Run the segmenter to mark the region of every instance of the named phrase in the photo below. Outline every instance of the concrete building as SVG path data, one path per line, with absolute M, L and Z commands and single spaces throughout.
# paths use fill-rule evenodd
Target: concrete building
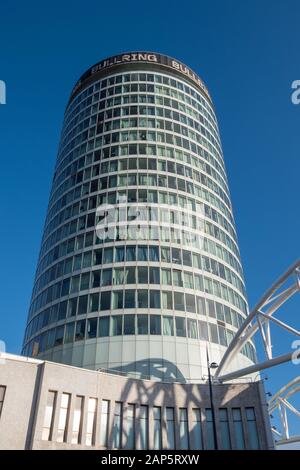
M 200 381 L 206 373 L 206 347 L 208 343 L 211 360 L 218 362 L 248 312 L 241 262 L 215 111 L 207 88 L 195 73 L 177 60 L 159 54 L 133 52 L 103 60 L 89 69 L 80 79 L 72 93 L 66 109 L 31 302 L 23 349 L 24 355 L 92 369 L 113 369 L 143 378 L 183 381 Z M 249 366 L 255 362 L 255 346 L 249 340 L 231 367 Z
M 72 448 L 173 449 L 263 449 L 273 447 L 262 383 L 248 376 L 242 383 L 214 384 L 212 401 L 207 382 L 208 362 L 219 362 L 235 334 L 248 314 L 248 308 L 234 221 L 215 111 L 207 88 L 193 71 L 175 59 L 155 53 L 131 52 L 101 61 L 89 69 L 78 81 L 67 104 L 29 312 L 22 353 L 24 357 L 8 357 L 0 367 L 0 447 L 46 449 Z M 250 339 L 231 363 L 231 368 L 248 367 L 256 361 L 255 348 Z M 214 436 L 214 422 L 217 426 L 217 443 Z
M 124 449 L 214 449 L 214 441 L 211 417 L 211 405 L 207 384 L 170 383 L 130 378 L 125 376 L 94 371 L 61 364 L 16 356 L 2 354 L 0 368 L 0 449 Z M 216 413 L 218 449 L 263 449 L 272 448 L 273 444 L 267 417 L 267 409 L 262 382 L 247 382 L 249 383 L 214 385 L 214 402 Z

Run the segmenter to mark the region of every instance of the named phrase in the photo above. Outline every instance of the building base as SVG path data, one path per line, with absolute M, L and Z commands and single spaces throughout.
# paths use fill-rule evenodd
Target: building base
M 213 384 L 213 401 L 218 443 L 214 442 L 211 399 L 207 383 L 200 384 L 182 383 L 168 383 L 149 380 L 135 379 L 120 375 L 95 371 L 44 361 L 6 354 L 1 356 L 0 373 L 0 395 L 3 399 L 0 403 L 0 449 L 95 449 L 99 450 L 119 448 L 126 449 L 211 449 L 216 447 L 220 449 L 272 449 L 273 445 L 262 382 L 222 384 Z

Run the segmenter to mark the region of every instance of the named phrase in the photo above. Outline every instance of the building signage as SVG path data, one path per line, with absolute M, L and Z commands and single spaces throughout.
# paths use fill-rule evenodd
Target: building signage
M 209 96 L 208 90 L 207 89 L 202 81 L 192 70 L 182 63 L 170 57 L 164 55 L 145 52 L 134 52 L 115 56 L 105 59 L 91 67 L 79 80 L 73 90 L 72 95 L 73 95 L 84 81 L 96 73 L 113 66 L 129 63 L 154 63 L 166 66 L 183 74 L 192 80 Z

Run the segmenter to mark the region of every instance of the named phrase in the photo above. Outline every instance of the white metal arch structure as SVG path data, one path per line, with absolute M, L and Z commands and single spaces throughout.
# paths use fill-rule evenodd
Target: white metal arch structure
M 276 446 L 297 442 L 300 442 L 300 434 L 291 436 L 289 428 L 288 416 L 287 411 L 293 412 L 291 413 L 298 418 L 300 424 L 300 412 L 295 406 L 290 403 L 289 399 L 293 397 L 295 394 L 300 392 L 300 376 L 298 376 L 280 389 L 269 401 L 268 404 L 269 404 L 268 409 L 270 415 L 274 415 L 274 412 L 278 412 L 280 420 L 281 427 L 280 431 L 274 428 L 272 430 L 274 437 L 276 441 Z
M 273 358 L 272 349 L 270 325 L 271 322 L 300 338 L 300 331 L 294 328 L 273 316 L 282 305 L 296 293 L 300 291 L 300 258 L 280 277 L 264 295 L 249 315 L 237 332 L 227 349 L 215 373 L 215 377 L 221 381 L 226 381 L 250 374 L 273 366 L 279 364 L 290 361 L 294 350 L 283 355 Z M 261 334 L 266 357 L 266 360 L 248 367 L 224 374 L 224 370 L 226 370 L 236 355 L 240 352 L 243 347 L 253 336 L 258 330 Z

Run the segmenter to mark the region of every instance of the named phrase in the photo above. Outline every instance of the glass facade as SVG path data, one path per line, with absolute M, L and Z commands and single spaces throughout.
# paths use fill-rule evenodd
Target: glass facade
M 191 78 L 165 65 L 147 62 L 122 64 L 102 69 L 87 79 L 83 78 L 73 93 L 66 109 L 24 340 L 23 354 L 89 368 L 109 368 L 144 376 L 173 380 L 199 379 L 203 374 L 200 350 L 207 340 L 215 346 L 212 354 L 222 354 L 248 313 L 246 295 L 233 215 L 215 111 L 206 89 Z M 249 341 L 238 358 L 248 365 L 255 361 L 255 348 Z M 157 355 L 154 361 L 151 351 L 155 341 Z

